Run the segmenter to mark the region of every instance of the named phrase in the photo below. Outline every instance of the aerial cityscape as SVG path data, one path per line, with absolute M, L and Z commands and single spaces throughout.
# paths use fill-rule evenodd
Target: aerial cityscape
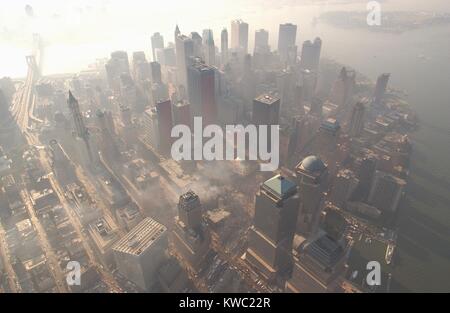
M 437 0 L 414 10 L 404 0 L 376 1 L 282 1 L 277 5 L 265 0 L 221 2 L 198 0 L 142 3 L 138 1 L 68 1 L 63 5 L 50 0 L 0 4 L 0 199 L 0 293 L 365 293 L 450 292 L 450 168 L 447 161 L 450 156 L 450 41 L 450 4 Z M 106 37 L 97 45 L 97 36 Z

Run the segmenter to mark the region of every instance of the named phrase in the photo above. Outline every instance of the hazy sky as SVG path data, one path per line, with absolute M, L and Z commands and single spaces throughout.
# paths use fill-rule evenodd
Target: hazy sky
M 224 27 L 229 27 L 229 20 L 240 17 L 250 23 L 250 46 L 252 43 L 254 30 L 263 27 L 273 31 L 270 37 L 271 43 L 275 44 L 277 24 L 281 22 L 296 22 L 301 29 L 313 16 L 331 10 L 366 10 L 367 0 L 337 0 L 333 1 L 309 0 L 228 0 L 224 1 L 210 0 L 145 0 L 27 0 L 0 0 L 0 76 L 7 75 L 16 76 L 24 74 L 26 69 L 24 58 L 30 52 L 32 33 L 41 33 L 47 46 L 45 72 L 50 73 L 79 70 L 83 66 L 94 62 L 96 57 L 106 57 L 113 49 L 136 50 L 145 50 L 148 54 L 150 47 L 149 35 L 159 30 L 165 37 L 166 42 L 173 41 L 172 35 L 175 23 L 179 24 L 182 32 L 200 31 L 205 28 L 212 28 L 217 42 L 220 30 Z M 384 10 L 415 10 L 450 11 L 450 0 L 389 0 L 381 2 Z M 28 3 L 33 7 L 34 17 L 26 16 L 25 7 Z M 291 8 L 302 8 L 295 11 Z

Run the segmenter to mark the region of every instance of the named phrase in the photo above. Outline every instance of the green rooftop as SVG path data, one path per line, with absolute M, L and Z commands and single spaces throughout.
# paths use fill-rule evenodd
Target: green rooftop
M 277 175 L 263 183 L 262 188 L 278 197 L 278 198 L 283 199 L 284 199 L 296 193 L 297 189 L 296 190 L 297 185 L 293 182 L 286 178 L 280 175 Z

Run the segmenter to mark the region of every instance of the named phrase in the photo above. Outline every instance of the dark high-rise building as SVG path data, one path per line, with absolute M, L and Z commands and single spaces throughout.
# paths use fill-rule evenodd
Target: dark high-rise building
M 173 124 L 172 117 L 172 105 L 170 100 L 161 100 L 156 102 L 156 108 L 158 119 L 159 141 L 159 150 L 161 154 L 165 155 L 170 154 L 172 140 L 171 136 L 171 132 Z
M 215 95 L 215 69 L 203 63 L 199 58 L 195 58 L 191 65 L 188 68 L 188 96 L 191 107 L 191 117 L 199 116 L 203 117 L 203 125 L 214 124 L 217 118 L 217 109 Z
M 254 125 L 278 125 L 279 123 L 280 102 L 279 98 L 269 94 L 262 94 L 253 100 L 252 121 Z
M 284 24 L 280 24 L 279 28 L 278 47 L 278 52 L 280 56 L 281 63 L 286 63 L 289 58 L 290 51 L 292 52 L 296 44 L 297 25 L 289 23 Z M 296 47 L 295 50 L 296 52 Z
M 349 103 L 353 96 L 353 92 L 355 84 L 355 72 L 348 70 L 343 66 L 339 75 L 338 79 L 334 82 L 331 93 L 331 101 L 341 108 L 346 106 Z
M 374 104 L 380 105 L 382 101 L 385 94 L 390 76 L 390 74 L 388 73 L 384 73 L 378 77 L 374 93 Z
M 267 94 L 263 94 L 253 100 L 252 120 L 253 124 L 257 126 L 262 125 L 268 125 L 267 136 L 267 151 L 271 150 L 271 140 L 272 135 L 270 126 L 275 125 L 279 125 L 280 105 L 280 98 Z M 259 146 L 259 139 L 258 144 Z
M 310 40 L 304 42 L 302 48 L 300 65 L 302 69 L 307 69 L 313 71 L 317 73 L 319 68 L 320 59 L 322 42 L 321 39 L 317 37 L 312 43 Z
M 80 138 L 84 141 L 89 154 L 89 157 L 92 158 L 90 145 L 89 140 L 89 132 L 87 128 L 84 123 L 81 111 L 77 100 L 75 99 L 70 90 L 69 91 L 68 105 L 72 115 L 74 121 L 75 131 L 75 135 Z
M 209 250 L 210 237 L 204 224 L 202 216 L 202 205 L 198 196 L 192 191 L 190 191 L 180 196 L 178 206 L 178 215 L 175 219 L 175 226 L 172 235 L 172 241 L 174 245 L 176 253 L 186 262 L 189 268 L 195 272 L 201 271 L 201 267 Z
M 226 28 L 224 28 L 221 33 L 221 61 L 222 65 L 226 65 L 224 64 L 228 63 L 228 49 L 229 51 L 228 42 L 228 32 Z
M 270 51 L 269 42 L 269 32 L 263 29 L 260 29 L 255 32 L 255 38 L 254 53 L 266 53 Z
M 357 137 L 361 136 L 364 126 L 365 105 L 363 101 L 358 101 L 354 106 L 352 110 L 348 127 L 348 132 L 351 137 Z
M 201 36 L 196 32 L 191 32 L 190 36 L 193 42 L 194 50 L 194 54 L 192 54 L 196 57 L 200 57 L 203 58 L 204 54 L 203 47 L 203 41 L 202 36 Z
M 376 171 L 373 183 L 370 192 L 368 202 L 383 212 L 394 213 L 396 212 L 403 193 L 403 190 L 407 183 L 404 180 L 387 173 Z
M 279 276 L 285 274 L 290 271 L 292 264 L 292 245 L 295 232 L 299 201 L 299 197 L 297 193 L 297 185 L 290 180 L 280 175 L 277 175 L 263 183 L 255 198 L 255 209 L 254 224 L 250 231 L 248 248 L 246 254 L 246 261 L 268 279 L 273 280 Z
M 347 249 L 327 234 L 322 234 L 317 237 L 307 240 L 295 249 L 294 256 L 295 261 L 292 276 L 286 283 L 285 287 L 287 292 L 302 293 L 314 293 L 337 292 L 339 289 L 340 282 L 344 278 L 346 270 L 346 254 Z
M 132 61 L 133 69 L 132 68 L 133 73 L 132 73 L 135 80 L 139 82 L 139 81 L 143 81 L 150 78 L 151 75 L 150 70 L 149 64 L 146 59 L 145 53 L 142 51 L 136 51 L 138 52 L 133 52 L 133 57 Z
M 350 198 L 358 185 L 359 181 L 356 176 L 351 170 L 347 169 L 341 169 L 338 173 L 335 179 L 334 179 L 330 196 L 330 201 L 336 206 L 345 210 L 347 202 Z
M 352 201 L 363 201 L 367 200 L 372 183 L 376 168 L 377 168 L 377 159 L 374 155 L 370 155 L 360 160 L 360 164 L 358 174 L 359 183 L 357 188 L 352 196 Z
M 231 49 L 238 53 L 242 56 L 246 55 L 248 52 L 248 39 L 249 25 L 241 20 L 233 20 L 231 23 Z
M 306 235 L 311 234 L 316 228 L 320 211 L 323 198 L 323 194 L 327 182 L 328 172 L 327 166 L 323 163 L 321 159 L 316 156 L 311 155 L 302 160 L 296 167 L 296 174 L 301 200 L 297 224 L 297 232 Z
M 182 124 L 191 127 L 191 119 L 190 106 L 189 102 L 185 101 L 179 101 L 173 105 L 174 126 L 175 125 Z
M 158 49 L 160 50 L 164 49 L 164 40 L 162 34 L 161 36 L 159 32 L 155 32 L 151 38 L 152 50 L 152 57 L 154 62 L 158 61 L 156 52 Z
M 204 59 L 206 64 L 210 66 L 215 66 L 215 45 L 213 35 L 213 33 L 211 29 L 207 29 L 203 31 L 203 41 Z
M 186 92 L 187 88 L 187 69 L 190 63 L 191 58 L 194 53 L 194 44 L 192 40 L 188 37 L 184 35 L 178 35 L 176 38 L 176 53 L 178 73 L 178 85 L 182 87 Z
M 162 83 L 161 74 L 161 67 L 159 63 L 157 62 L 152 62 L 150 63 L 151 79 L 153 83 L 156 83 L 160 84 Z

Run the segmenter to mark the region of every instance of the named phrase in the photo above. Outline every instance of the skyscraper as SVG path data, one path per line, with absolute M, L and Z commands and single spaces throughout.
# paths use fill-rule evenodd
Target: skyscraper
M 228 49 L 229 51 L 228 42 L 228 32 L 226 28 L 224 28 L 221 33 L 221 61 L 222 65 L 225 65 L 228 61 Z
M 276 175 L 262 184 L 255 198 L 255 207 L 254 224 L 250 231 L 248 248 L 246 254 L 246 261 L 268 279 L 272 280 L 276 279 L 278 275 L 286 274 L 291 269 L 292 263 L 292 245 L 295 232 L 299 201 L 299 197 L 297 193 L 297 185 L 292 181 L 280 175 Z
M 190 59 L 193 55 L 194 51 L 194 47 L 192 39 L 184 35 L 178 35 L 176 38 L 176 53 L 178 73 L 178 86 L 182 86 L 185 92 L 187 89 L 187 67 L 189 67 Z
M 74 121 L 75 131 L 75 135 L 84 142 L 85 147 L 90 161 L 93 162 L 93 157 L 90 143 L 89 138 L 90 137 L 89 132 L 86 126 L 85 126 L 78 102 L 72 94 L 70 90 L 69 91 L 68 105 L 72 115 Z
M 149 290 L 157 281 L 157 272 L 159 268 L 167 258 L 166 251 L 168 247 L 167 234 L 167 228 L 161 224 L 148 217 L 142 221 L 127 234 L 118 241 L 113 247 L 113 251 L 118 270 L 121 274 L 144 290 Z
M 374 104 L 380 105 L 382 101 L 385 94 L 390 76 L 390 74 L 388 73 L 384 73 L 378 77 L 375 88 L 374 95 Z
M 282 63 L 286 63 L 289 58 L 289 52 L 293 50 L 294 47 L 296 47 L 296 43 L 297 25 L 289 23 L 284 24 L 280 24 L 279 28 L 278 47 L 278 51 Z
M 152 62 L 150 63 L 151 79 L 153 83 L 156 83 L 160 84 L 162 83 L 161 74 L 161 68 L 160 63 L 156 62 Z
M 160 100 L 156 102 L 156 109 L 158 117 L 159 144 L 159 152 L 164 155 L 170 154 L 171 146 L 172 143 L 171 132 L 173 124 L 172 117 L 172 105 L 170 100 Z
M 373 205 L 379 209 L 383 212 L 394 213 L 396 212 L 403 193 L 403 190 L 407 183 L 404 180 L 387 173 L 376 171 L 372 187 L 370 191 L 369 198 L 369 203 Z
M 172 240 L 177 253 L 187 264 L 190 269 L 196 272 L 200 270 L 206 255 L 209 250 L 210 237 L 204 224 L 202 216 L 202 205 L 198 196 L 191 190 L 179 197 L 178 210 L 178 215 L 175 219 L 175 226 L 172 235 Z
M 334 83 L 331 92 L 331 101 L 339 107 L 343 107 L 347 105 L 350 101 L 352 99 L 355 85 L 355 80 L 356 76 L 355 72 L 347 69 L 343 66 L 337 80 Z
M 215 96 L 215 69 L 203 63 L 199 58 L 195 58 L 192 63 L 188 68 L 188 97 L 191 107 L 191 117 L 199 116 L 203 117 L 203 125 L 215 123 L 217 116 L 217 108 Z
M 157 58 L 156 50 L 159 49 L 164 49 L 164 40 L 162 34 L 161 36 L 159 32 L 155 32 L 151 38 L 152 50 L 152 57 L 154 62 L 158 61 Z
M 269 42 L 269 32 L 263 29 L 260 29 L 255 32 L 255 38 L 254 53 L 266 53 L 270 51 Z
M 364 126 L 365 105 L 363 101 L 358 101 L 354 106 L 352 110 L 350 119 L 348 127 L 348 132 L 351 137 L 359 137 L 362 133 Z
M 231 49 L 232 49 L 237 52 L 242 56 L 246 55 L 248 52 L 248 39 L 249 25 L 241 20 L 233 20 L 231 23 Z
M 316 156 L 312 155 L 305 158 L 297 165 L 295 170 L 301 199 L 299 213 L 298 212 L 297 232 L 301 234 L 307 235 L 314 231 L 317 224 L 323 197 L 323 193 L 325 188 L 328 175 L 328 170 L 326 165 Z
M 320 38 L 316 37 L 313 43 L 309 40 L 304 42 L 302 48 L 300 65 L 302 69 L 307 69 L 313 71 L 317 73 L 318 72 L 320 59 L 322 42 Z
M 213 33 L 211 29 L 207 29 L 203 31 L 203 47 L 205 59 L 205 63 L 210 66 L 215 66 L 215 45 L 213 35 Z
M 190 36 L 193 42 L 194 50 L 193 56 L 202 58 L 204 57 L 203 44 L 203 40 L 201 35 L 197 32 L 191 32 Z
M 332 203 L 336 206 L 345 210 L 347 201 L 351 197 L 359 182 L 355 174 L 351 170 L 347 169 L 343 169 L 338 172 L 336 177 L 333 182 L 333 186 L 330 195 L 330 199 Z
M 274 96 L 267 94 L 263 94 L 253 100 L 252 120 L 253 124 L 257 126 L 262 125 L 268 125 L 269 127 L 267 131 L 267 151 L 271 150 L 272 134 L 270 126 L 275 125 L 279 125 L 280 105 L 280 99 Z M 259 138 L 258 140 L 258 146 L 259 144 Z M 275 148 L 278 149 L 278 147 Z

